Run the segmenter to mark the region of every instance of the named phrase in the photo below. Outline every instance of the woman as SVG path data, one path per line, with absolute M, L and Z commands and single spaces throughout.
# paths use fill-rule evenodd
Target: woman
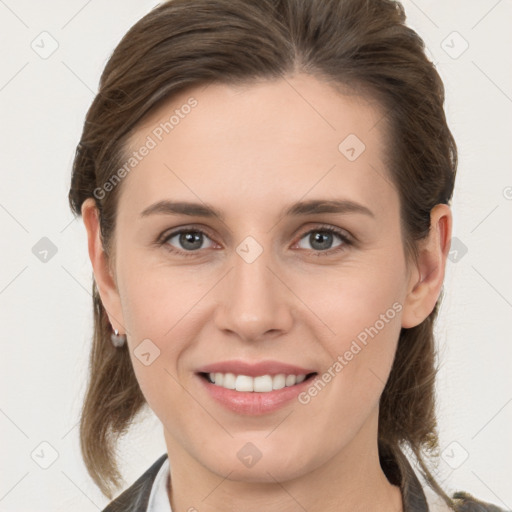
M 84 217 L 94 275 L 94 332 L 89 381 L 80 425 L 82 455 L 91 476 L 109 500 L 120 484 L 114 445 L 146 403 L 162 422 L 167 452 L 105 511 L 334 510 L 422 511 L 433 510 L 501 510 L 464 492 L 447 495 L 433 477 L 424 458 L 438 450 L 434 395 L 436 366 L 433 327 L 438 310 L 452 228 L 451 202 L 458 154 L 443 111 L 444 87 L 418 35 L 405 25 L 403 6 L 391 0 L 172 0 L 157 7 L 130 29 L 111 56 L 101 77 L 100 90 L 88 113 L 76 155 L 69 198 L 72 211 Z M 404 451 L 415 457 L 428 484 L 421 484 Z

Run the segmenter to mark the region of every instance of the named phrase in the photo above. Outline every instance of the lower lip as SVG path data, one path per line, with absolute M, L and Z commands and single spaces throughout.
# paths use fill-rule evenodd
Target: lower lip
M 282 407 L 295 398 L 311 384 L 318 375 L 318 373 L 298 384 L 269 392 L 241 392 L 229 389 L 213 384 L 201 375 L 196 374 L 208 393 L 218 402 L 228 409 L 239 414 L 254 415 L 260 415 L 273 412 Z

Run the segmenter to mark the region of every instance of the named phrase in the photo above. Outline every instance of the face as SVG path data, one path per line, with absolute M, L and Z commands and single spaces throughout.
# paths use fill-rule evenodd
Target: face
M 218 84 L 186 91 L 151 114 L 137 129 L 130 141 L 130 154 L 137 150 L 139 157 L 123 179 L 115 235 L 115 265 L 116 293 L 102 296 L 122 332 L 126 332 L 134 370 L 148 404 L 162 422 L 170 458 L 195 464 L 216 475 L 230 474 L 230 479 L 263 482 L 297 477 L 321 467 L 340 454 L 353 453 L 376 440 L 379 399 L 391 368 L 401 327 L 412 322 L 407 300 L 418 274 L 407 269 L 400 229 L 399 196 L 383 163 L 386 142 L 382 131 L 384 111 L 373 101 L 354 95 L 343 95 L 313 77 L 297 75 L 286 80 L 259 82 L 237 88 Z M 272 360 L 317 373 L 301 383 L 268 393 L 226 390 L 197 374 L 206 365 L 235 360 L 250 363 Z M 209 216 L 198 210 L 181 213 L 170 207 L 150 208 L 158 202 L 192 203 L 214 209 L 218 214 Z M 336 209 L 314 207 L 315 202 L 345 201 Z M 287 212 L 294 204 L 310 202 L 313 207 Z M 279 367 L 262 370 L 256 375 L 281 373 Z M 262 457 L 252 466 L 246 456 Z

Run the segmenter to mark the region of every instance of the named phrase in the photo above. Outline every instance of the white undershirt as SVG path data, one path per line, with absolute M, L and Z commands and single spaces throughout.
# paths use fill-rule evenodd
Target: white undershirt
M 147 512 L 172 512 L 171 505 L 170 506 L 167 490 L 167 482 L 169 478 L 169 459 L 167 457 L 156 475 L 149 498 Z M 423 488 L 427 501 L 430 512 L 448 512 L 450 510 L 446 504 L 427 484 Z
M 167 457 L 156 475 L 149 498 L 147 512 L 172 512 L 171 505 L 170 506 L 167 490 L 167 482 L 169 478 L 169 458 Z
M 450 512 L 451 510 L 441 497 L 427 485 L 424 485 L 422 489 L 425 495 L 428 506 L 429 512 Z

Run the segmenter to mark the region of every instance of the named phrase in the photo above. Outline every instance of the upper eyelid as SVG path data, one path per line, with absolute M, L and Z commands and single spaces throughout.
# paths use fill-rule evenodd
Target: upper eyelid
M 214 242 L 214 238 L 210 234 L 208 229 L 203 226 L 196 226 L 192 225 L 190 226 L 179 227 L 164 231 L 159 237 L 157 241 L 163 242 L 183 232 L 192 232 L 197 231 L 207 235 Z

